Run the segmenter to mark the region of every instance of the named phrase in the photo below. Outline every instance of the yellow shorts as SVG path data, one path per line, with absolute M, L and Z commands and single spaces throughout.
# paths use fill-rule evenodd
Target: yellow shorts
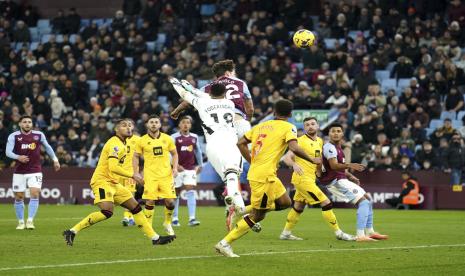
M 294 201 L 303 202 L 313 205 L 318 204 L 328 199 L 327 197 L 316 184 L 315 180 L 307 179 L 302 179 L 297 183 L 293 183 L 296 189 L 296 192 L 294 196 Z
M 174 185 L 174 180 L 172 176 L 168 177 L 155 179 L 147 178 L 145 180 L 144 188 L 144 192 L 141 199 L 155 200 L 169 198 L 177 198 Z
M 257 209 L 270 209 L 274 204 L 275 200 L 282 196 L 282 195 L 286 193 L 286 189 L 278 177 L 272 176 L 274 177 L 268 177 L 265 182 L 260 182 L 251 180 L 249 181 L 251 190 L 251 204 L 252 208 Z
M 122 177 L 121 179 L 120 177 L 119 183 L 128 189 L 131 193 L 135 193 L 136 191 L 136 181 L 134 179 L 130 178 Z
M 133 197 L 132 193 L 126 188 L 120 184 L 115 184 L 104 181 L 92 183 L 91 186 L 94 196 L 95 196 L 94 203 L 95 204 L 102 202 L 112 202 L 119 205 Z

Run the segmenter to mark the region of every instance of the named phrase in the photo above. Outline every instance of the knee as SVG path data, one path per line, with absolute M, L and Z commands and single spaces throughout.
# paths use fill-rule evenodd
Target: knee
M 328 211 L 333 209 L 333 205 L 331 202 L 327 204 L 323 206 L 322 207 L 322 211 Z
M 139 203 L 138 205 L 137 203 L 136 207 L 131 210 L 132 215 L 133 214 L 136 214 L 142 211 L 142 209 Z
M 168 210 L 172 210 L 176 207 L 175 206 L 174 200 L 170 200 L 168 201 L 169 200 L 165 201 L 165 206 Z
M 21 201 L 24 200 L 24 193 L 17 193 L 15 194 L 15 198 L 17 201 Z
M 290 198 L 283 198 L 278 201 L 275 201 L 275 210 L 278 211 L 283 210 L 289 208 L 292 204 Z
M 107 219 L 111 217 L 112 217 L 113 213 L 111 210 L 101 210 L 101 212 Z
M 261 211 L 257 210 L 254 209 L 248 217 L 249 217 L 256 223 L 262 221 L 265 217 L 266 213 L 265 211 Z

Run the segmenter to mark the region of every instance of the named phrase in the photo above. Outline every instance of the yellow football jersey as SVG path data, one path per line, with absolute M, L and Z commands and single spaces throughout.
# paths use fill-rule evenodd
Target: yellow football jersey
M 289 141 L 297 139 L 297 131 L 295 126 L 286 121 L 280 120 L 270 120 L 256 125 L 243 136 L 252 143 L 251 154 L 252 157 L 251 164 L 248 174 L 248 179 L 255 181 L 265 181 L 266 178 L 272 176 L 276 176 L 277 167 L 280 159 L 287 148 L 287 144 Z
M 317 157 L 321 157 L 322 150 L 323 144 L 323 140 L 318 136 L 315 141 L 306 135 L 302 135 L 301 137 L 297 138 L 299 146 L 311 157 L 313 158 Z M 292 176 L 292 183 L 297 183 L 303 179 L 306 179 L 314 181 L 316 177 L 316 173 L 317 165 L 309 162 L 295 155 L 295 162 L 304 170 L 304 174 L 301 176 L 294 172 Z
M 156 179 L 172 176 L 172 170 L 170 158 L 170 151 L 177 150 L 173 140 L 169 135 L 162 133 L 161 132 L 158 138 L 151 137 L 150 135 L 146 134 L 139 138 L 135 151 L 140 154 L 144 157 L 144 178 L 149 179 L 157 178 Z
M 106 182 L 117 183 L 120 176 L 110 172 L 109 167 L 109 158 L 117 158 L 119 165 L 123 164 L 127 156 L 126 143 L 116 136 L 113 136 L 106 142 L 104 146 L 100 155 L 98 163 L 91 179 L 91 183 L 102 182 Z
M 130 171 L 132 174 L 133 172 L 133 168 L 132 163 L 135 150 L 138 143 L 141 138 L 140 136 L 134 135 L 126 139 L 126 148 L 127 156 L 124 161 L 123 166 L 124 169 Z

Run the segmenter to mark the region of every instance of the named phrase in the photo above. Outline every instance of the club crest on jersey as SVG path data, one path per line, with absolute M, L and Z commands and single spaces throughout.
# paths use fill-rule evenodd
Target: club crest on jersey
M 113 154 L 117 154 L 119 150 L 118 146 L 115 146 L 113 149 Z
M 36 143 L 32 143 L 30 144 L 23 144 L 21 145 L 21 149 L 27 149 L 32 150 L 36 149 L 37 146 Z
M 39 140 L 39 136 L 35 136 L 37 135 L 33 136 L 33 139 L 37 141 Z

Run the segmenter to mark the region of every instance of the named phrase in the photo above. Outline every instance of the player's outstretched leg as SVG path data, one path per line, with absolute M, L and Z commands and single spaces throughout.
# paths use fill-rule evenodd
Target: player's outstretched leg
M 370 200 L 369 199 L 370 204 L 369 213 L 365 230 L 365 235 L 373 239 L 380 240 L 385 240 L 389 238 L 389 237 L 390 236 L 381 234 L 375 231 L 373 225 L 373 202 Z
M 235 254 L 232 249 L 231 244 L 234 241 L 240 238 L 249 232 L 250 229 L 253 228 L 258 221 L 263 219 L 265 215 L 264 210 L 263 212 L 256 210 L 260 212 L 260 216 L 255 215 L 257 217 L 256 221 L 250 217 L 254 214 L 244 216 L 241 220 L 239 220 L 234 228 L 219 242 L 215 246 L 216 251 L 221 254 L 227 257 L 239 257 L 239 255 Z
M 109 218 L 113 215 L 113 202 L 101 202 L 97 205 L 101 208 L 101 211 L 94 212 L 90 214 L 70 229 L 63 231 L 63 235 L 68 246 L 72 246 L 74 241 L 75 235 L 82 230 L 91 226 L 101 221 L 105 220 Z
M 364 197 L 363 197 L 358 201 L 357 206 L 358 206 L 357 211 L 357 227 L 356 240 L 361 242 L 366 241 L 377 241 L 365 235 L 365 228 L 367 224 L 368 218 L 370 211 L 370 201 Z
M 356 239 L 354 236 L 343 232 L 340 228 L 338 224 L 336 216 L 333 211 L 332 209 L 333 207 L 332 203 L 328 200 L 325 201 L 321 203 L 322 207 L 322 214 L 323 218 L 334 232 L 338 240 L 351 241 L 355 241 Z

